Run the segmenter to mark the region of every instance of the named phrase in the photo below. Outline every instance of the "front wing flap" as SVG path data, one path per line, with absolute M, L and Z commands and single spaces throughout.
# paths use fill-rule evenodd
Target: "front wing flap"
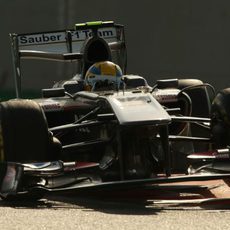
M 83 182 L 70 185 L 56 188 L 49 188 L 38 186 L 31 189 L 33 190 L 43 190 L 49 192 L 59 192 L 75 190 L 111 190 L 128 189 L 141 187 L 147 185 L 153 185 L 168 184 L 180 182 L 201 181 L 224 179 L 230 178 L 230 174 L 208 174 L 206 175 L 190 175 L 182 176 L 160 177 L 146 179 L 126 180 L 119 181 L 105 182 L 91 180 L 83 181 Z

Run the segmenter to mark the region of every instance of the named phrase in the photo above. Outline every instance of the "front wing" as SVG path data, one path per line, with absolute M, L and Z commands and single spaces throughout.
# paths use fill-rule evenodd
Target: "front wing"
M 156 191 L 165 192 L 169 189 L 175 191 L 181 191 L 186 190 L 187 192 L 199 189 L 208 188 L 205 184 L 197 183 L 201 181 L 228 180 L 230 177 L 229 173 L 224 174 L 184 175 L 174 175 L 169 177 L 159 176 L 152 178 L 143 179 L 123 180 L 104 182 L 102 182 L 98 176 L 86 173 L 91 169 L 95 170 L 98 166 L 92 163 L 91 165 L 85 166 L 73 169 L 70 165 L 66 165 L 61 162 L 50 165 L 54 168 L 50 169 L 48 165 L 43 168 L 39 165 L 40 169 L 28 170 L 28 165 L 24 166 L 21 164 L 8 162 L 1 165 L 2 176 L 0 182 L 0 189 L 1 196 L 6 198 L 7 196 L 11 195 L 35 193 L 55 193 L 71 191 L 88 191 L 92 192 L 103 191 L 112 191 L 114 192 L 128 190 L 145 190 L 146 188 Z M 20 185 L 22 182 L 25 175 L 40 179 L 34 184 L 24 188 L 23 190 L 20 190 Z M 41 183 L 42 179 L 46 181 L 46 183 Z M 65 170 L 66 166 L 69 169 Z M 156 192 L 156 197 L 158 196 Z

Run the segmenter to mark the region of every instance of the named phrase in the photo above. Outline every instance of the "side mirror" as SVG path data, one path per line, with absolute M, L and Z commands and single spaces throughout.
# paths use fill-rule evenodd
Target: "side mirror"
M 58 97 L 64 97 L 65 95 L 65 89 L 63 88 L 51 88 L 49 89 L 42 89 L 42 96 L 43 98 Z

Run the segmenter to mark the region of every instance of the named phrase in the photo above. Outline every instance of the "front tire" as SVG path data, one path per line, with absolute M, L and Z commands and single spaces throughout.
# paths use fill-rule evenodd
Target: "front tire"
M 0 103 L 0 162 L 9 162 L 24 163 L 43 162 L 58 159 L 61 149 L 61 145 L 59 141 L 52 136 L 48 129 L 46 118 L 42 109 L 35 101 L 29 100 L 12 100 Z M 24 179 L 24 175 L 22 175 L 21 181 L 16 195 L 7 195 L 3 199 L 11 201 L 16 200 L 37 200 L 42 198 L 44 194 L 43 192 L 31 192 L 28 190 L 30 186 Z
M 0 161 L 4 161 L 21 162 L 19 163 L 28 162 L 47 161 L 51 160 L 51 153 L 53 142 L 53 138 L 49 131 L 44 113 L 40 106 L 35 102 L 31 100 L 9 100 L 11 101 L 2 102 L 0 105 L 0 141 L 1 145 L 0 148 L 1 156 Z

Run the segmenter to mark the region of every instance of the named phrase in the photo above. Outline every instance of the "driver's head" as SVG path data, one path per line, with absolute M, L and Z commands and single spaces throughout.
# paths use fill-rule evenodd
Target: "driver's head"
M 115 90 L 119 89 L 122 81 L 121 79 L 122 77 L 122 72 L 120 67 L 114 63 L 109 61 L 105 61 L 101 62 L 98 62 L 94 64 L 90 67 L 86 73 L 85 80 L 85 89 L 89 91 L 98 91 Z

